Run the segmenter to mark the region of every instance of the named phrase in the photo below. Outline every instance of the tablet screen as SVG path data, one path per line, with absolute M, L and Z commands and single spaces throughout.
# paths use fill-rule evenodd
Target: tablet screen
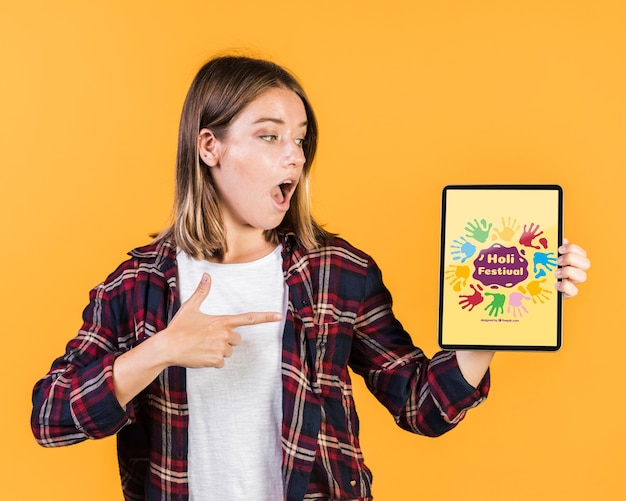
M 458 185 L 445 187 L 442 196 L 442 222 L 439 295 L 439 345 L 445 349 L 474 349 L 552 351 L 559 349 L 561 344 L 561 294 L 555 289 L 558 249 L 562 242 L 562 188 L 556 185 Z

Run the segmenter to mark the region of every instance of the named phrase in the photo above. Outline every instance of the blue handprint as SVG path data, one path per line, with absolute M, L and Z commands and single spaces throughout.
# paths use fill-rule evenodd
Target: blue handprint
M 540 278 L 546 276 L 547 272 L 550 272 L 556 267 L 557 261 L 556 257 L 554 257 L 554 252 L 544 253 L 546 252 L 535 252 L 533 256 L 533 271 L 535 274 L 535 278 Z
M 465 235 L 472 238 L 481 243 L 485 243 L 487 239 L 490 231 L 493 225 L 491 222 L 487 227 L 487 223 L 485 219 L 481 219 L 480 224 L 476 218 L 473 224 L 471 221 L 467 222 L 467 226 L 464 228 L 468 233 Z
M 452 240 L 456 245 L 451 245 L 451 249 L 458 249 L 451 252 L 452 258 L 454 260 L 461 260 L 461 263 L 463 263 L 469 258 L 474 255 L 476 251 L 476 247 L 465 239 L 465 237 L 460 237 L 461 240 Z

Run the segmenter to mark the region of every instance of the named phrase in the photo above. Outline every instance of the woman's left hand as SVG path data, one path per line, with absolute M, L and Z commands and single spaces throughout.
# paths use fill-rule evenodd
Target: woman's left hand
M 565 299 L 576 296 L 578 293 L 577 285 L 586 281 L 587 277 L 586 271 L 590 266 L 590 261 L 585 250 L 579 246 L 574 244 L 570 244 L 567 239 L 563 239 L 563 244 L 558 250 L 560 255 L 556 263 L 561 267 L 555 271 L 556 278 L 561 280 L 556 283 L 556 289 L 563 293 Z

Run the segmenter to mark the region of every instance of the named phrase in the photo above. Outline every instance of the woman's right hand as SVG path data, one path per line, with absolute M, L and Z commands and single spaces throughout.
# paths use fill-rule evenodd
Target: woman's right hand
M 172 365 L 190 368 L 212 367 L 219 368 L 224 366 L 225 358 L 233 355 L 233 347 L 241 342 L 241 337 L 235 328 L 242 326 L 279 321 L 282 317 L 280 313 L 272 312 L 251 312 L 234 315 L 208 315 L 201 312 L 200 308 L 210 291 L 211 280 L 209 275 L 205 273 L 196 289 L 189 299 L 183 303 L 167 328 L 154 335 L 116 359 L 113 366 L 113 377 L 115 393 L 119 403 L 123 407 L 154 380 L 163 370 Z
M 211 367 L 223 367 L 225 358 L 233 355 L 233 347 L 241 343 L 241 337 L 236 328 L 248 325 L 280 321 L 281 317 L 280 313 L 270 312 L 251 312 L 234 315 L 208 315 L 201 312 L 200 307 L 210 293 L 211 281 L 209 274 L 205 273 L 195 291 L 181 307 L 165 330 L 156 335 L 162 337 L 167 351 L 167 365 L 177 365 L 190 368 Z

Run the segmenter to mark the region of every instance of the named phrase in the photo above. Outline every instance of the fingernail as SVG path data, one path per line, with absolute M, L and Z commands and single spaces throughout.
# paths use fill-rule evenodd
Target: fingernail
M 566 250 L 565 246 L 561 246 L 558 248 L 558 252 L 562 254 L 563 252 L 564 254 Z
M 556 279 L 557 278 L 559 279 L 562 278 L 562 271 L 559 269 L 558 268 L 555 272 Z
M 204 273 L 203 274 L 201 280 L 202 283 L 206 283 L 208 280 L 208 274 Z

